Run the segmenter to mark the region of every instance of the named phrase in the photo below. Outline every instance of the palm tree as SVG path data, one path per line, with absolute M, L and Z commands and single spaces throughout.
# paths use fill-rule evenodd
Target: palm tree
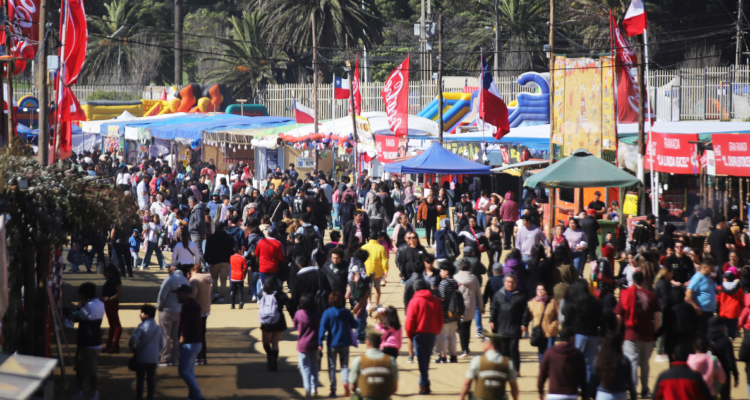
M 269 15 L 268 34 L 277 42 L 300 46 L 312 46 L 312 13 L 316 14 L 316 30 L 317 46 L 324 47 L 342 46 L 348 36 L 351 45 L 360 41 L 369 48 L 374 44 L 382 42 L 383 19 L 375 0 L 252 0 L 253 6 L 265 10 Z
M 116 73 L 119 59 L 123 77 L 127 75 L 127 61 L 130 48 L 128 41 L 134 39 L 138 34 L 139 28 L 147 24 L 151 18 L 152 12 L 155 7 L 153 1 L 121 0 L 115 0 L 104 5 L 106 9 L 106 16 L 88 16 L 89 32 L 89 37 L 86 62 L 82 74 L 84 78 L 92 78 L 114 68 Z
M 223 52 L 221 56 L 209 56 L 202 59 L 202 61 L 214 61 L 219 62 L 217 68 L 210 72 L 206 78 L 224 82 L 231 91 L 236 94 L 247 93 L 251 89 L 266 84 L 276 84 L 275 70 L 285 69 L 290 60 L 288 56 L 276 46 L 261 43 L 264 39 L 263 33 L 267 23 L 265 15 L 258 11 L 250 13 L 244 11 L 242 19 L 232 16 L 229 20 L 231 24 L 230 38 L 216 40 L 222 45 L 218 48 Z

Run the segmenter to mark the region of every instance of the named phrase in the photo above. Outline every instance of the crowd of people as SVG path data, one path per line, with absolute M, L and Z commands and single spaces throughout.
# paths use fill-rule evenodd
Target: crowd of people
M 419 394 L 431 394 L 430 363 L 455 363 L 472 356 L 460 397 L 472 392 L 475 399 L 502 399 L 508 386 L 512 398 L 518 399 L 517 378 L 522 375 L 519 342 L 526 336 L 539 353 L 538 388 L 540 399 L 635 399 L 640 383 L 640 395 L 663 399 L 729 399 L 732 376 L 736 385 L 738 373 L 732 342 L 741 328 L 750 329 L 750 268 L 744 264 L 748 249 L 722 217 L 716 217 L 704 251 L 692 250 L 668 227 L 662 236 L 656 236 L 652 216 L 643 225 L 655 247 L 620 249 L 610 233 L 599 243 L 600 219 L 608 214 L 598 195 L 584 213 L 555 228 L 551 241 L 542 231 L 540 210 L 534 190 L 518 205 L 512 192 L 500 195 L 481 190 L 467 180 L 463 185 L 435 184 L 418 191 L 413 182 L 395 174 L 389 179 L 375 182 L 365 171 L 355 180 L 346 175 L 337 180 L 317 170 L 300 176 L 291 164 L 286 172 L 279 167 L 257 181 L 247 166 L 239 165 L 217 181 L 214 163 L 193 162 L 186 170 L 160 158 L 144 160 L 138 167 L 114 166 L 118 162 L 103 154 L 98 165 L 109 164 L 124 195 L 133 196 L 133 214 L 120 216 L 99 238 L 74 238 L 68 258 L 74 273 L 83 264 L 90 273 L 96 255 L 107 279 L 98 298 L 93 283 L 80 285 L 81 301 L 73 317 L 80 322 L 76 362 L 80 397 L 87 377 L 96 399 L 98 354 L 118 352 L 121 329 L 118 314 L 123 279 L 148 268 L 155 252 L 159 269 L 168 269 L 155 304 L 142 306 L 141 322 L 128 343 L 135 353 L 130 366 L 137 374 L 136 399 L 142 399 L 145 380 L 148 400 L 153 398 L 156 366 L 177 366 L 192 400 L 204 398 L 195 378 L 194 366 L 207 364 L 206 322 L 213 304 L 229 303 L 242 309 L 246 299 L 256 303 L 268 371 L 277 371 L 281 336 L 288 329 L 286 312 L 298 334 L 299 368 L 307 396 L 318 395 L 320 362 L 326 353 L 331 397 L 340 392 L 368 399 L 387 399 L 399 390 L 397 361 L 406 335 L 407 362 L 419 365 Z M 400 320 L 397 304 L 381 304 L 381 290 L 396 273 L 403 288 L 404 320 Z M 671 362 L 654 387 L 649 387 L 649 361 L 655 347 L 658 361 Z M 750 363 L 750 335 L 745 335 L 739 360 Z M 100 324 L 106 314 L 111 329 L 103 347 Z M 471 350 L 472 324 L 481 340 L 481 351 Z M 365 345 L 367 351 L 350 361 L 350 346 Z M 102 256 L 107 245 L 113 264 Z M 164 251 L 173 253 L 169 265 L 164 260 Z M 390 268 L 390 255 L 394 253 L 396 270 Z M 489 310 L 489 327 L 482 321 Z

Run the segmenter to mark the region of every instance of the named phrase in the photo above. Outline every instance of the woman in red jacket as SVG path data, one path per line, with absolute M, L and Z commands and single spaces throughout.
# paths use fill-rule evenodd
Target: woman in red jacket
M 718 313 L 720 318 L 725 322 L 727 329 L 727 334 L 732 340 L 736 337 L 738 322 L 744 307 L 744 298 L 745 294 L 739 282 L 736 278 L 733 272 L 727 272 L 723 277 L 723 282 L 717 289 L 717 301 L 719 308 Z

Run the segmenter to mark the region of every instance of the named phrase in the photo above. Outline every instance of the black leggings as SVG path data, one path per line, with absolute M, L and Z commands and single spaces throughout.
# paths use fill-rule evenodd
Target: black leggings
M 469 353 L 470 332 L 472 321 L 465 322 L 459 322 L 458 327 L 461 348 L 463 352 Z
M 144 379 L 148 386 L 147 391 L 147 400 L 153 400 L 155 391 L 155 375 L 157 364 L 155 363 L 142 363 L 138 362 L 136 365 L 136 376 L 137 380 L 136 385 L 136 400 L 143 400 Z
M 436 231 L 436 227 L 437 221 L 436 219 L 430 220 L 429 219 L 424 221 L 425 229 L 426 241 L 426 245 L 431 245 L 434 240 L 434 234 Z
M 244 290 L 243 292 L 244 284 L 244 280 L 242 281 L 230 281 L 230 294 L 232 301 L 232 306 L 235 305 L 237 293 L 240 297 L 240 303 L 244 305 Z
M 502 244 L 499 240 L 498 242 L 489 242 L 489 244 L 487 252 L 489 261 L 488 272 L 488 276 L 493 277 L 492 266 L 496 262 L 498 262 L 502 255 Z
M 395 358 L 397 358 L 399 354 L 399 350 L 395 347 L 389 347 L 384 347 L 382 350 L 382 352 Z
M 510 221 L 508 222 L 503 222 L 502 226 L 504 235 L 503 242 L 503 246 L 505 250 L 511 250 L 511 240 L 513 237 L 513 233 L 515 225 L 515 221 Z

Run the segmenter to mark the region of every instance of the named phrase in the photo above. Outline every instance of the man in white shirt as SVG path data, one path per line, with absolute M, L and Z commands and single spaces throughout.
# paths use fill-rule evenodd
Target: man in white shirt
M 163 195 L 159 193 L 156 196 L 156 201 L 150 205 L 150 210 L 152 215 L 158 215 L 162 217 L 168 214 L 164 211 L 169 209 L 170 204 L 169 201 L 164 200 Z

